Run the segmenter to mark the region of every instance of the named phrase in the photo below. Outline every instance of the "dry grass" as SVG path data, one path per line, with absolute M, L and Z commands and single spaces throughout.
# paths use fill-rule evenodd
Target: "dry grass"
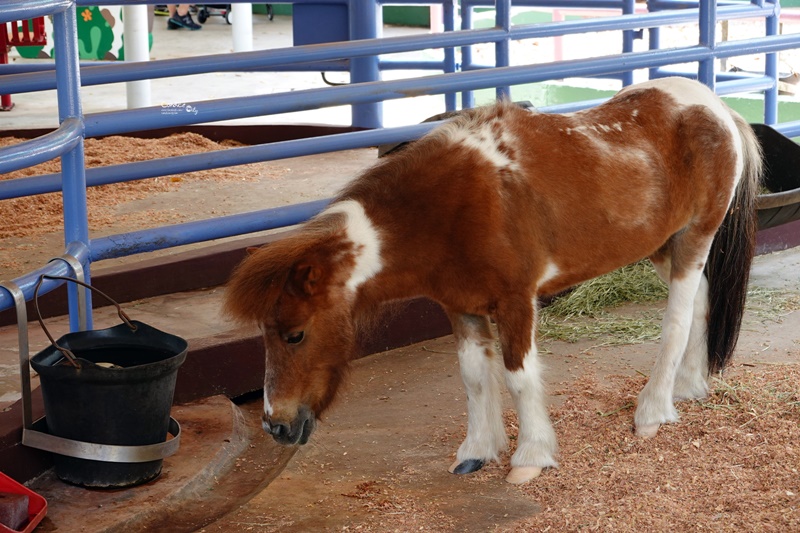
M 539 338 L 544 341 L 561 341 L 573 343 L 582 340 L 598 341 L 596 346 L 634 344 L 659 341 L 661 328 L 660 323 L 664 309 L 638 308 L 621 312 L 617 309 L 626 304 L 641 304 L 664 301 L 668 295 L 667 286 L 659 279 L 650 263 L 646 261 L 641 261 L 584 283 L 568 293 L 556 298 L 540 312 L 538 327 Z M 778 289 L 751 286 L 748 292 L 747 309 L 754 320 L 779 322 L 786 314 L 800 309 L 800 294 Z

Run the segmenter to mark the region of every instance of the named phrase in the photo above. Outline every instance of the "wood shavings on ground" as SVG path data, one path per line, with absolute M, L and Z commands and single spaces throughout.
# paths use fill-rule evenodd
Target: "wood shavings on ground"
M 429 502 L 420 500 L 397 491 L 390 481 L 383 480 L 379 481 L 371 480 L 357 484 L 355 492 L 342 494 L 342 496 L 356 501 L 360 511 L 366 511 L 368 518 L 366 522 L 344 530 L 361 531 L 439 531 L 451 529 L 453 524 L 452 519 Z
M 114 209 L 122 203 L 145 198 L 151 195 L 178 190 L 184 180 L 223 181 L 238 181 L 277 177 L 286 170 L 265 163 L 237 166 L 87 188 L 88 215 L 90 226 L 95 228 L 121 221 L 135 225 L 177 222 L 174 214 L 147 212 L 119 214 Z M 151 160 L 157 158 L 192 154 L 242 146 L 232 141 L 215 142 L 195 133 L 181 133 L 158 139 L 142 139 L 129 137 L 113 136 L 100 139 L 86 139 L 85 144 L 85 159 L 87 168 Z M 62 226 L 62 201 L 60 192 L 0 201 L 0 220 L 5 221 L 0 228 L 0 238 L 15 237 L 28 237 L 59 230 Z M 39 165 L 0 176 L 4 180 L 61 172 L 60 158 Z M 0 139 L 0 147 L 18 144 L 22 139 L 8 137 Z
M 800 531 L 800 365 L 757 367 L 740 365 L 729 370 L 723 379 L 713 381 L 711 394 L 706 400 L 678 402 L 681 422 L 663 426 L 656 437 L 647 441 L 634 436 L 632 422 L 636 396 L 647 380 L 643 377 L 610 376 L 604 384 L 589 374 L 556 392 L 567 395 L 563 405 L 550 411 L 560 443 L 560 469 L 550 470 L 519 489 L 543 506 L 541 512 L 507 529 L 513 531 L 603 531 L 626 532 L 657 531 Z M 509 470 L 508 453 L 501 464 L 491 464 L 469 481 L 480 484 Z M 513 446 L 516 424 L 513 412 L 506 412 L 506 422 Z

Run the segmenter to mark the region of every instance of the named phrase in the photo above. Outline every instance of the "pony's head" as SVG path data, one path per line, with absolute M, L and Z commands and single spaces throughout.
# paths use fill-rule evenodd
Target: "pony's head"
M 346 238 L 342 215 L 329 215 L 308 225 L 298 233 L 252 251 L 234 272 L 227 286 L 225 308 L 228 313 L 239 320 L 257 323 L 261 330 L 266 351 L 263 426 L 278 442 L 288 445 L 307 442 L 319 417 L 331 403 L 344 376 L 355 347 L 356 335 L 353 313 L 354 292 L 345 285 L 354 264 L 352 243 Z

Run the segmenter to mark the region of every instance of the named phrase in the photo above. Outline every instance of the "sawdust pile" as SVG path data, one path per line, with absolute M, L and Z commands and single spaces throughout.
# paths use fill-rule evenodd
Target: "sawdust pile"
M 723 380 L 713 380 L 711 394 L 706 400 L 680 402 L 681 423 L 663 426 L 655 439 L 643 440 L 633 436 L 632 419 L 637 395 L 647 380 L 643 377 L 612 376 L 602 383 L 589 374 L 555 392 L 566 396 L 566 402 L 550 411 L 560 443 L 560 469 L 547 471 L 539 478 L 517 489 L 539 504 L 542 511 L 516 523 L 499 526 L 497 531 L 603 531 L 626 532 L 657 531 L 800 531 L 800 365 L 759 366 L 743 365 L 730 369 Z M 367 483 L 354 498 L 361 498 L 371 517 L 356 529 L 363 531 L 441 530 L 446 522 L 433 506 L 428 506 L 391 499 L 385 492 Z M 506 425 L 513 446 L 500 464 L 491 464 L 468 479 L 478 487 L 506 475 L 517 430 L 514 411 L 506 412 Z
M 151 195 L 178 190 L 184 180 L 203 180 L 226 181 L 249 180 L 274 172 L 281 172 L 265 164 L 251 164 L 107 185 L 89 187 L 87 191 L 88 215 L 90 226 L 94 228 L 103 227 L 119 221 L 128 222 L 131 226 L 145 223 L 149 225 L 180 221 L 181 216 L 174 213 L 141 212 L 119 215 L 114 209 L 122 203 L 145 198 Z M 86 167 L 90 168 L 219 150 L 242 145 L 233 141 L 216 142 L 194 133 L 181 133 L 158 139 L 143 139 L 119 136 L 114 136 L 101 139 L 86 139 L 85 144 L 85 155 Z M 60 192 L 0 201 L 0 238 L 33 236 L 60 230 L 62 226 L 62 201 Z M 0 176 L 2 180 L 26 177 L 61 172 L 60 158 L 39 165 Z M 22 139 L 9 137 L 0 139 L 0 147 L 18 144 Z

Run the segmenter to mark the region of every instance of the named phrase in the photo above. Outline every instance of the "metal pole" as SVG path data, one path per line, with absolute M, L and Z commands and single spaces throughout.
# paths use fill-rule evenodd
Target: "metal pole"
M 80 96 L 80 77 L 77 35 L 76 8 L 73 6 L 63 12 L 54 14 L 53 19 L 55 48 L 58 52 L 55 65 L 59 114 L 59 121 L 62 122 L 69 118 L 83 119 Z M 81 137 L 74 149 L 62 155 L 62 181 L 64 216 L 64 229 L 65 245 L 74 242 L 79 242 L 89 246 L 84 153 L 84 143 Z M 79 331 L 82 322 L 78 302 L 78 290 L 87 290 L 68 287 L 70 325 L 71 331 Z M 85 320 L 86 327 L 91 329 L 91 295 L 87 295 L 87 306 Z M 88 263 L 85 268 L 88 282 Z
M 382 25 L 382 11 L 378 0 L 350 0 L 348 4 L 349 30 L 351 40 L 370 39 L 377 38 L 380 34 L 379 29 Z M 379 66 L 379 59 L 377 55 L 354 58 L 350 59 L 350 73 L 351 83 L 357 83 L 379 81 L 381 77 Z M 379 101 L 375 103 L 352 105 L 352 126 L 373 129 L 382 127 L 382 105 Z
M 701 0 L 699 7 L 699 44 L 713 51 L 716 47 L 715 39 L 716 35 L 716 0 Z M 713 56 L 698 62 L 698 80 L 714 90 L 716 85 L 715 72 L 715 59 Z
M 445 32 L 451 32 L 455 30 L 455 15 L 456 9 L 454 0 L 449 0 L 443 3 L 442 9 L 439 12 L 443 19 L 443 28 Z M 444 49 L 444 58 L 445 72 L 456 72 L 457 68 L 455 53 L 455 49 L 451 47 Z M 454 111 L 457 107 L 457 94 L 450 92 L 445 94 L 445 105 L 447 111 Z M 431 15 L 432 17 L 434 12 L 432 8 Z
M 148 5 L 124 5 L 123 9 L 124 37 L 124 46 L 125 62 L 149 61 Z M 126 85 L 127 105 L 128 109 L 146 107 L 151 105 L 151 80 L 129 81 Z
M 234 52 L 245 52 L 253 50 L 253 37 L 252 4 L 248 3 L 234 3 L 231 10 L 232 20 L 232 26 L 233 48 Z
M 778 120 L 778 83 L 779 79 L 778 68 L 778 53 L 767 53 L 765 59 L 765 75 L 771 77 L 774 81 L 774 86 L 764 92 L 764 120 L 765 124 L 776 124 Z M 775 36 L 779 34 L 780 18 L 780 3 L 775 0 L 775 11 L 774 15 L 767 17 L 765 21 L 766 25 L 766 32 L 767 36 Z
M 496 26 L 504 31 L 507 34 L 505 38 L 496 42 L 495 47 L 495 63 L 496 67 L 505 67 L 510 65 L 510 40 L 509 36 L 511 24 L 510 7 L 510 0 L 496 0 Z M 510 99 L 511 93 L 509 86 L 501 86 L 496 88 L 496 97 L 499 99 L 506 98 Z

